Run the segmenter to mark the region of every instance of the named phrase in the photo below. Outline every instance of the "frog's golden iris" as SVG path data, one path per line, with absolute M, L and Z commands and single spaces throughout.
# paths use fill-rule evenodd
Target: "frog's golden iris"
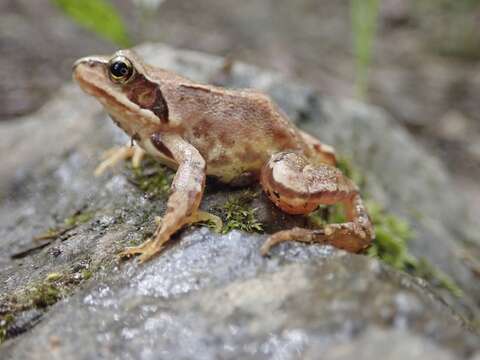
M 134 73 L 134 68 L 130 60 L 123 56 L 114 56 L 109 62 L 108 66 L 110 79 L 114 82 L 124 84 L 131 80 Z

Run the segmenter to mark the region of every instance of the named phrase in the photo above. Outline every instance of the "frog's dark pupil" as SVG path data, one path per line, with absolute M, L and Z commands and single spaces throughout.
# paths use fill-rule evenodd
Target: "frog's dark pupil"
M 130 70 L 127 64 L 123 62 L 119 61 L 117 61 L 112 64 L 110 68 L 111 73 L 116 77 L 123 77 L 127 76 L 130 72 Z

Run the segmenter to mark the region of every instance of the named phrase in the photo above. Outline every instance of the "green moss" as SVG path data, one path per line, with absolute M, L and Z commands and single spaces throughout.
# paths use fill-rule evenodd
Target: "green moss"
M 173 171 L 165 166 L 161 165 L 159 162 L 152 158 L 147 156 L 142 163 L 140 167 L 136 168 L 129 166 L 131 173 L 128 179 L 132 183 L 145 193 L 147 197 L 151 199 L 158 198 L 163 198 L 168 195 L 174 175 Z
M 60 289 L 54 284 L 47 283 L 43 283 L 29 290 L 29 294 L 30 300 L 34 307 L 41 308 L 45 308 L 50 306 L 54 304 L 62 297 Z
M 259 233 L 263 232 L 263 224 L 257 219 L 256 214 L 257 208 L 251 208 L 251 204 L 257 194 L 251 190 L 247 190 L 238 195 L 230 197 L 221 209 L 221 212 L 224 223 L 222 231 L 223 234 L 227 233 L 234 229 L 249 232 L 255 232 Z
M 64 219 L 63 223 L 57 227 L 50 228 L 44 233 L 40 235 L 35 237 L 34 240 L 38 241 L 54 239 L 64 234 L 70 230 L 82 224 L 86 223 L 92 219 L 95 213 L 92 211 L 87 211 L 79 210 L 71 216 Z
M 322 227 L 330 223 L 343 223 L 346 219 L 343 206 L 340 204 L 336 204 L 331 206 L 321 205 L 314 211 L 307 215 L 308 220 L 311 226 L 317 228 Z
M 87 280 L 91 278 L 95 269 L 91 267 L 89 259 L 85 259 L 77 262 L 64 271 L 53 272 L 47 275 L 41 280 L 28 285 L 24 288 L 10 294 L 2 294 L 0 297 L 0 344 L 11 336 L 8 329 L 13 325 L 18 314 L 33 309 L 37 309 L 44 311 L 73 292 L 75 288 Z
M 15 320 L 15 316 L 11 314 L 6 314 L 1 316 L 0 317 L 0 344 L 5 341 L 8 337 L 8 331 L 9 327 L 13 324 Z
M 81 275 L 83 279 L 83 280 L 87 280 L 91 278 L 93 276 L 93 272 L 90 270 L 83 270 L 81 273 Z
M 80 211 L 69 217 L 64 220 L 64 226 L 67 227 L 75 227 L 81 224 L 83 224 L 89 221 L 93 218 L 94 212 L 90 211 Z
M 436 268 L 425 258 L 417 258 L 409 252 L 408 243 L 414 236 L 412 229 L 406 221 L 385 212 L 380 205 L 372 201 L 367 201 L 367 207 L 376 231 L 376 238 L 372 245 L 367 251 L 369 256 L 375 257 L 395 268 L 409 273 L 415 276 L 423 278 L 436 287 L 447 290 L 455 296 L 462 297 L 462 291 L 448 275 Z
M 343 174 L 352 180 L 355 184 L 361 188 L 363 188 L 366 180 L 362 173 L 355 168 L 352 164 L 352 160 L 348 157 L 344 156 L 338 156 L 337 158 L 337 162 L 336 166 L 341 170 Z
M 459 297 L 463 297 L 463 292 L 460 287 L 456 284 L 452 278 L 437 268 L 435 268 L 427 259 L 423 258 L 416 259 L 410 266 L 412 266 L 413 274 L 426 280 L 433 285 L 437 287 L 445 289 L 451 292 L 454 296 Z
M 409 241 L 414 237 L 414 233 L 410 225 L 404 220 L 394 215 L 388 213 L 376 202 L 368 198 L 368 194 L 362 191 L 364 200 L 376 232 L 376 237 L 372 244 L 367 251 L 368 256 L 377 258 L 391 266 L 399 270 L 407 272 L 415 276 L 423 278 L 433 285 L 439 288 L 446 289 L 454 295 L 458 297 L 462 295 L 462 291 L 449 276 L 433 266 L 424 258 L 417 258 L 411 254 L 408 248 Z M 327 223 L 337 223 L 344 222 L 345 218 L 342 206 L 338 205 L 325 207 L 323 206 L 309 216 L 310 221 L 316 226 L 323 226 Z M 339 158 L 337 166 L 341 169 L 344 174 L 350 178 L 361 188 L 365 186 L 365 178 L 355 169 L 347 158 Z M 421 214 L 416 213 L 416 217 L 421 219 Z
M 376 238 L 372 245 L 368 250 L 368 254 L 373 257 L 377 257 L 388 264 L 400 270 L 406 270 L 409 265 L 414 260 L 412 255 L 408 252 L 408 242 L 413 236 L 412 230 L 407 222 L 395 216 L 386 213 L 380 205 L 372 201 L 368 201 L 366 204 L 368 211 L 374 225 L 376 234 Z
M 59 273 L 51 273 L 47 275 L 45 279 L 46 282 L 52 282 L 57 281 L 63 278 L 63 274 Z

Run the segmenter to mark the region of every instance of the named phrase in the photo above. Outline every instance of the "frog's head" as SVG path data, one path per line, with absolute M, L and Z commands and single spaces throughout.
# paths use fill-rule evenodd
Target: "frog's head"
M 168 125 L 168 107 L 161 90 L 159 81 L 150 76 L 151 68 L 144 64 L 132 50 L 119 50 L 112 56 L 92 56 L 78 59 L 73 66 L 73 77 L 85 92 L 95 97 L 100 101 L 117 124 L 132 137 L 150 133 Z

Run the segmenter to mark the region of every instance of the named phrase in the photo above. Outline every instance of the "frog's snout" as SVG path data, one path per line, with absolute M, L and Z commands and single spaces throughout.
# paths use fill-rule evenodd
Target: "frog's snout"
M 85 65 L 93 66 L 93 64 L 89 58 L 80 58 L 73 63 L 72 67 L 72 71 L 75 71 L 78 66 L 82 64 L 87 64 Z
M 87 57 L 84 57 L 77 60 L 73 63 L 72 67 L 72 71 L 75 71 L 78 66 L 82 64 L 86 65 L 90 67 L 93 67 L 100 64 L 104 65 L 108 63 L 108 61 L 105 57 L 99 56 L 91 56 Z

